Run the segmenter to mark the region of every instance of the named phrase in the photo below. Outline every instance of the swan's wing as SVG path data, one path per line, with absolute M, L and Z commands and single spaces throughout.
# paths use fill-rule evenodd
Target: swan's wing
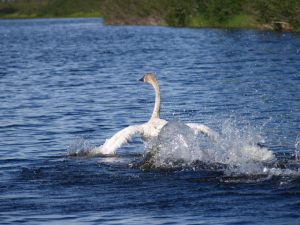
M 109 139 L 106 140 L 104 144 L 97 148 L 93 150 L 93 154 L 98 155 L 96 154 L 103 155 L 113 155 L 115 154 L 117 149 L 121 147 L 122 145 L 127 143 L 134 135 L 138 134 L 142 134 L 143 130 L 143 125 L 132 125 L 134 126 L 129 126 L 121 130 L 114 135 Z
M 218 140 L 218 134 L 214 131 L 212 130 L 208 127 L 202 124 L 191 123 L 187 123 L 186 125 L 193 129 L 195 132 L 196 133 L 200 132 L 201 133 L 209 137 L 211 141 L 217 142 Z

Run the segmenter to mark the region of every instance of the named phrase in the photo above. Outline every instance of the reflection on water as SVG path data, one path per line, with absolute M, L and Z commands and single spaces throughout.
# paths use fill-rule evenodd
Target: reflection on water
M 251 30 L 198 29 L 132 26 L 103 26 L 100 19 L 46 19 L 40 20 L 0 20 L 0 27 L 0 143 L 0 219 L 3 224 L 24 223 L 28 224 L 59 223 L 64 220 L 69 223 L 126 223 L 130 224 L 153 223 L 171 223 L 186 224 L 190 223 L 251 224 L 273 223 L 278 224 L 296 224 L 299 220 L 300 185 L 299 180 L 300 81 L 299 74 L 300 37 L 291 33 L 275 33 Z M 143 73 L 149 71 L 156 72 L 161 87 L 162 101 L 162 118 L 172 121 L 183 121 L 170 124 L 159 137 L 145 146 L 139 139 L 135 139 L 114 157 L 84 157 L 87 151 L 101 144 L 119 130 L 129 125 L 146 122 L 151 114 L 154 100 L 151 87 L 140 85 L 137 80 Z M 203 123 L 220 134 L 219 143 L 213 143 L 203 136 L 196 136 L 182 124 L 188 122 Z M 82 153 L 80 157 L 67 157 L 68 148 L 71 153 L 76 149 Z

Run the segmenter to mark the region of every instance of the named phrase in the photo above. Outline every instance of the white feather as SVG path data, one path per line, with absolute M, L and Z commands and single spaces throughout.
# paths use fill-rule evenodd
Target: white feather
M 143 131 L 143 125 L 132 125 L 134 126 L 129 126 L 121 130 L 114 135 L 109 139 L 106 140 L 104 144 L 97 148 L 93 150 L 93 154 L 113 155 L 114 154 L 116 153 L 116 150 L 129 141 L 136 135 L 139 134 L 141 135 Z
M 217 142 L 218 138 L 218 134 L 205 125 L 201 124 L 191 123 L 187 123 L 186 125 L 193 129 L 196 134 L 201 133 L 209 137 L 212 141 Z

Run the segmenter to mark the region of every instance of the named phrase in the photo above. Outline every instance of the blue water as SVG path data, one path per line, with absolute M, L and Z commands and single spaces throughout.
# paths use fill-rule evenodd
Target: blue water
M 300 163 L 295 157 L 300 128 L 300 36 L 292 33 L 277 33 L 253 30 L 200 29 L 132 26 L 103 26 L 101 19 L 42 19 L 38 20 L 0 20 L 0 203 L 0 224 L 104 224 L 300 224 Z M 259 172 L 253 174 L 253 168 L 239 172 L 208 165 L 202 166 L 200 161 L 196 167 L 144 169 L 138 165 L 143 161 L 144 143 L 137 137 L 130 144 L 122 147 L 115 157 L 68 157 L 68 149 L 76 147 L 98 146 L 117 131 L 129 125 L 146 122 L 151 115 L 154 99 L 152 88 L 137 81 L 144 73 L 150 71 L 155 72 L 161 88 L 162 100 L 161 117 L 168 120 L 203 123 L 220 133 L 227 123 L 236 136 L 230 140 L 235 143 L 240 133 L 246 139 L 259 134 L 259 141 L 275 153 L 276 159 Z

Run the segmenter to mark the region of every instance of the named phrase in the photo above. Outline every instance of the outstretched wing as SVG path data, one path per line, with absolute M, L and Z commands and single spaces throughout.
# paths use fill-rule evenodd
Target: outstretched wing
M 196 133 L 200 132 L 201 133 L 209 137 L 209 139 L 215 142 L 219 141 L 218 140 L 218 134 L 214 131 L 212 130 L 208 127 L 202 124 L 191 123 L 187 123 L 186 125 L 193 129 L 195 132 Z
M 96 154 L 103 155 L 113 155 L 115 154 L 117 149 L 121 147 L 122 145 L 127 143 L 130 139 L 131 140 L 134 135 L 138 134 L 142 134 L 143 130 L 143 125 L 132 125 L 134 126 L 129 126 L 121 130 L 114 135 L 109 139 L 106 140 L 104 144 L 99 147 L 94 149 L 93 152 L 93 154 L 98 155 Z

